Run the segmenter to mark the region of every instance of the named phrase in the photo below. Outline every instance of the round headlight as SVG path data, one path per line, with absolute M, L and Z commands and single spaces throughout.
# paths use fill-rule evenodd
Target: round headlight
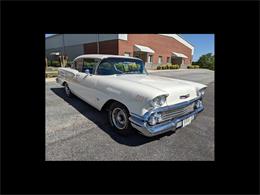
M 197 100 L 195 104 L 195 109 L 197 109 L 201 107 L 202 107 L 202 101 L 201 100 Z
M 150 125 L 154 125 L 161 122 L 162 120 L 161 114 L 157 113 L 152 114 L 149 118 L 148 121 L 148 122 Z
M 155 125 L 157 122 L 156 117 L 153 115 L 151 115 L 148 120 L 148 123 L 151 125 Z
M 205 93 L 206 89 L 207 88 L 203 88 L 199 90 L 197 90 L 197 94 L 198 96 L 202 96 L 203 97 Z
M 159 96 L 155 98 L 151 101 L 151 105 L 154 107 L 158 107 L 164 105 L 166 101 L 166 96 L 164 95 L 160 96 Z

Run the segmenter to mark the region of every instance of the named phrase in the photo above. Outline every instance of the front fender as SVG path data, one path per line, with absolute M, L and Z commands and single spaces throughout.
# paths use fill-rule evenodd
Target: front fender
M 100 77 L 96 86 L 98 92 L 99 104 L 99 109 L 100 111 L 107 101 L 111 100 L 115 100 L 123 104 L 128 108 L 129 112 L 139 115 L 142 115 L 151 109 L 150 101 L 154 98 L 160 95 L 165 95 L 165 92 L 161 90 L 151 87 L 144 86 L 136 83 L 134 83 L 134 85 L 130 82 L 126 82 L 121 80 L 117 81 L 112 80 L 112 79 L 105 78 L 101 78 Z
M 148 98 L 146 98 L 142 96 L 131 92 L 127 92 L 123 90 L 117 89 L 113 87 L 109 86 L 110 87 L 107 87 L 104 94 L 100 99 L 100 105 L 99 110 L 103 109 L 102 108 L 108 101 L 113 100 L 117 101 L 121 103 L 127 107 L 129 112 L 134 113 L 141 115 L 149 110 L 150 107 Z

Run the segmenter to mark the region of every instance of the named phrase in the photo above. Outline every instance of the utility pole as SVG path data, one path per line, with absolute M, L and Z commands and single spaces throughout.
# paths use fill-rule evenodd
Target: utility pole
M 99 54 L 99 34 L 97 34 L 97 54 Z

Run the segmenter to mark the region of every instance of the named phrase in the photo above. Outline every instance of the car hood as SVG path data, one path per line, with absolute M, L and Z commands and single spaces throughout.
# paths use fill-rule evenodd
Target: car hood
M 160 91 L 164 94 L 168 94 L 167 102 L 169 105 L 189 100 L 194 98 L 198 96 L 197 95 L 196 90 L 207 86 L 205 85 L 194 82 L 176 79 L 151 75 L 118 75 L 117 78 L 118 80 L 127 81 L 138 84 L 138 85 L 142 85 L 144 90 L 149 88 L 150 91 L 153 88 Z M 190 96 L 184 99 L 181 99 L 180 96 L 184 96 L 185 95 L 189 95 Z

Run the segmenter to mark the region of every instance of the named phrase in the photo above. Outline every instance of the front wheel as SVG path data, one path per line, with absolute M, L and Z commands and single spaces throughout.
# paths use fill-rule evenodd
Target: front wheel
M 110 106 L 108 114 L 109 122 L 116 132 L 122 135 L 128 135 L 132 133 L 132 128 L 129 119 L 129 113 L 126 107 L 123 105 L 117 102 L 115 102 L 110 105 Z

